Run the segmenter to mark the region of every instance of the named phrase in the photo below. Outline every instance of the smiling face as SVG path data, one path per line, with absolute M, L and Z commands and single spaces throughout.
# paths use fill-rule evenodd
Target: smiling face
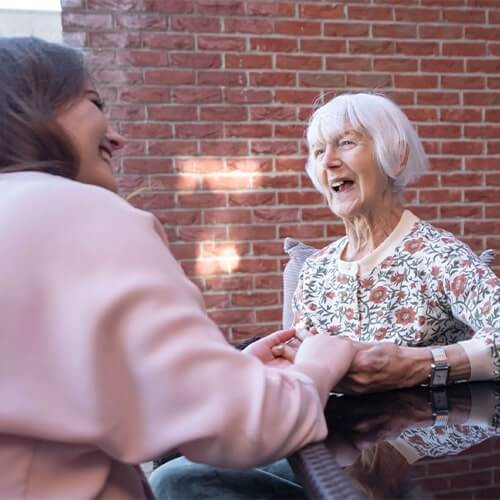
M 349 219 L 354 217 L 371 215 L 384 211 L 386 195 L 391 192 L 388 178 L 378 166 L 375 161 L 372 138 L 362 132 L 347 126 L 344 130 L 330 141 L 314 143 L 311 147 L 311 159 L 317 172 L 317 177 L 325 194 L 332 212 L 343 219 Z
M 78 154 L 79 160 L 79 171 L 76 180 L 83 183 L 95 185 L 116 192 L 117 184 L 114 178 L 111 160 L 113 152 L 123 147 L 123 138 L 110 127 L 103 112 L 103 104 L 97 92 L 91 85 L 87 83 L 83 95 L 57 115 L 57 121 L 64 131 L 68 135 Z

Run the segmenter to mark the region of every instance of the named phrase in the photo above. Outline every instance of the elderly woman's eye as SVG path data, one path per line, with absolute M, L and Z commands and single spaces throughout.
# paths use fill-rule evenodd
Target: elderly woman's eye
M 313 155 L 315 159 L 318 159 L 324 152 L 324 148 L 318 148 L 313 150 Z
M 351 146 L 355 144 L 353 140 L 351 139 L 343 139 L 339 141 L 339 146 L 342 147 L 347 147 Z

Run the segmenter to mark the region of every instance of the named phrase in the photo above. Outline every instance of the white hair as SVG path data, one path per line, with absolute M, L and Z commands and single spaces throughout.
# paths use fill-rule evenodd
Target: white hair
M 323 193 L 324 189 L 320 182 L 317 161 L 312 154 L 314 147 L 320 144 L 325 145 L 330 142 L 334 142 L 347 128 L 351 127 L 367 135 L 373 140 L 375 161 L 378 165 L 392 181 L 394 191 L 402 191 L 405 186 L 420 177 L 428 168 L 428 159 L 416 131 L 406 116 L 396 104 L 386 97 L 378 94 L 357 93 L 339 95 L 316 110 L 311 117 L 307 131 L 307 140 L 309 148 L 309 154 L 306 166 L 306 170 L 316 188 Z M 407 160 L 402 171 L 400 166 L 407 154 Z

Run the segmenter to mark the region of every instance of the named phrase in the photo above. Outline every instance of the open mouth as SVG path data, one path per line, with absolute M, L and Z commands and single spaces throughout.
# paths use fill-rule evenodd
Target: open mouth
M 334 181 L 330 184 L 332 189 L 335 193 L 339 193 L 344 192 L 350 190 L 354 183 L 352 180 L 346 179 L 342 179 Z

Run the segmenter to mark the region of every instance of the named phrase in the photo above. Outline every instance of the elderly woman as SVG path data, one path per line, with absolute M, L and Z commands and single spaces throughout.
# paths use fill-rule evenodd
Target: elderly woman
M 360 93 L 339 95 L 315 111 L 307 131 L 309 154 L 306 169 L 316 188 L 324 195 L 333 214 L 343 220 L 346 235 L 308 258 L 303 267 L 293 303 L 295 324 L 301 338 L 311 334 L 343 335 L 355 341 L 358 351 L 348 373 L 337 387 L 340 392 L 362 393 L 414 386 L 423 383 L 439 386 L 458 381 L 500 379 L 500 280 L 467 246 L 449 233 L 421 220 L 403 206 L 401 194 L 406 186 L 424 173 L 428 166 L 428 161 L 416 132 L 403 112 L 385 96 Z

